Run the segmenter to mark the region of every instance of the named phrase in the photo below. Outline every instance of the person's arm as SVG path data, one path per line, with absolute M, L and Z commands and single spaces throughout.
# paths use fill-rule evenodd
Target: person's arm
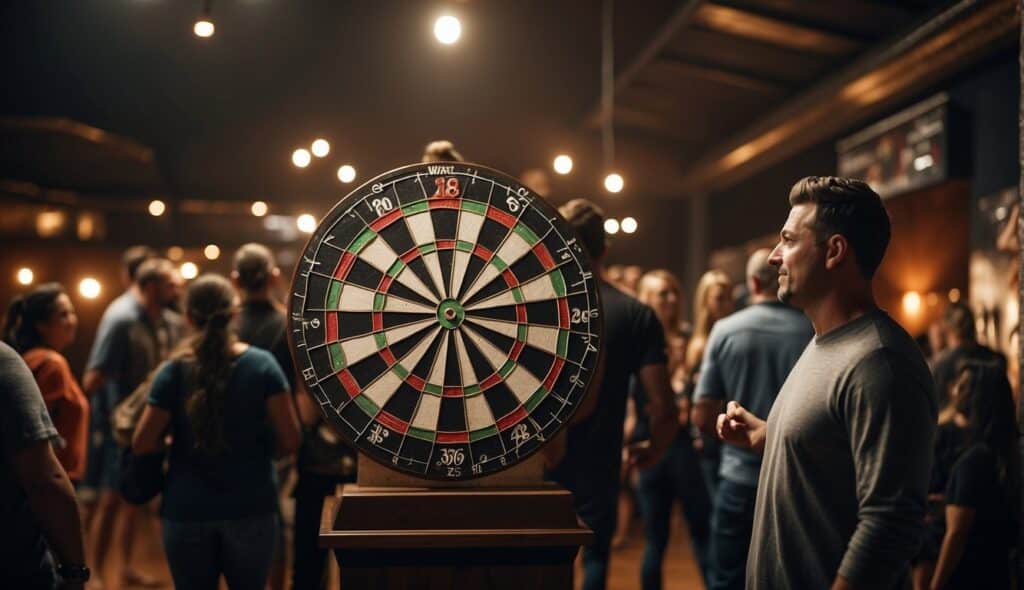
M 304 427 L 313 427 L 319 424 L 322 415 L 315 401 L 310 394 L 306 392 L 304 388 L 300 388 L 295 394 L 295 401 L 299 420 Z
M 895 579 L 903 573 L 918 550 L 923 533 L 927 491 L 933 457 L 933 443 L 936 425 L 936 412 L 930 384 L 914 381 L 914 372 L 905 359 L 890 349 L 881 349 L 862 360 L 853 370 L 842 388 L 833 393 L 829 403 L 838 428 L 846 434 L 853 462 L 858 504 L 857 522 L 836 575 L 857 588 L 890 587 Z
M 168 410 L 153 405 L 147 404 L 144 409 L 132 437 L 132 452 L 138 455 L 144 455 L 161 451 L 165 449 L 164 435 L 167 431 L 172 415 Z
M 693 406 L 692 414 L 694 424 L 705 434 L 709 436 L 716 436 L 717 417 L 723 410 L 724 403 L 722 399 L 718 399 L 711 397 L 703 397 L 696 400 Z
M 87 364 L 87 368 L 82 381 L 82 388 L 85 394 L 91 398 L 105 385 L 115 370 L 118 359 L 125 357 L 124 352 L 129 348 L 128 337 L 129 323 L 122 321 L 115 321 L 105 315 L 101 320 Z
M 89 397 L 94 396 L 103 386 L 106 382 L 107 378 L 101 369 L 88 369 L 83 377 L 82 388 L 84 393 Z
M 678 427 L 673 394 L 669 381 L 666 364 L 651 364 L 642 367 L 638 372 L 637 377 L 647 396 L 647 409 L 650 426 L 650 440 L 634 443 L 626 447 L 630 463 L 642 469 L 653 465 L 668 449 L 677 432 Z
M 278 456 L 283 456 L 293 454 L 298 450 L 301 440 L 300 428 L 294 405 L 291 400 L 291 395 L 287 392 L 283 392 L 266 397 L 266 409 L 270 424 L 275 436 L 275 451 Z
M 708 436 L 716 437 L 717 417 L 723 410 L 727 393 L 721 360 L 721 351 L 723 336 L 720 330 L 722 324 L 716 324 L 709 336 L 703 349 L 703 354 L 699 361 L 700 365 L 698 374 L 698 378 L 693 394 L 692 419 L 694 423 L 701 432 Z
M 85 562 L 82 528 L 78 505 L 73 487 L 64 470 L 58 461 L 49 442 L 44 440 L 36 442 L 12 454 L 12 465 L 15 478 L 24 491 L 35 520 L 39 525 L 50 547 L 60 564 L 83 566 Z
M 716 428 L 718 437 L 725 442 L 744 448 L 748 448 L 759 453 L 763 453 L 767 435 L 767 422 L 761 419 L 745 409 L 738 402 L 730 401 L 727 405 L 726 412 L 718 415 Z
M 946 529 L 935 570 L 930 585 L 931 590 L 939 590 L 944 589 L 951 575 L 963 556 L 969 532 L 974 523 L 976 515 L 976 509 L 972 507 L 951 505 L 946 506 Z

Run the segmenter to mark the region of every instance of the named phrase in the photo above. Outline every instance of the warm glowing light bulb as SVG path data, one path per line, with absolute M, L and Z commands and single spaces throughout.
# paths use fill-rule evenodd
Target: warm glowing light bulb
M 317 222 L 315 217 L 310 214 L 303 214 L 298 216 L 296 223 L 298 229 L 304 233 L 312 233 L 317 228 Z
M 305 149 L 299 148 L 294 151 L 292 155 L 292 161 L 294 165 L 300 168 L 305 168 L 311 163 L 311 155 L 309 151 Z
M 615 234 L 619 231 L 620 227 L 619 223 L 616 219 L 612 218 L 607 218 L 604 223 L 604 230 L 609 234 Z
M 180 270 L 181 275 L 183 279 L 190 280 L 195 278 L 198 276 L 199 270 L 198 266 L 192 262 L 186 262 L 181 265 Z
M 955 303 L 960 301 L 961 297 L 961 291 L 957 288 L 952 288 L 948 293 L 948 297 L 951 302 Z
M 634 233 L 638 229 L 638 224 L 636 219 L 632 217 L 627 217 L 622 219 L 620 226 L 621 226 L 621 230 L 625 233 L 630 234 Z
M 454 16 L 447 15 L 439 18 L 435 21 L 434 28 L 434 34 L 438 41 L 444 44 L 449 45 L 453 44 L 458 41 L 461 35 L 461 22 Z
M 915 291 L 910 291 L 905 293 L 902 299 L 902 305 L 905 312 L 911 315 L 916 315 L 920 310 L 922 302 L 922 299 L 919 293 Z
M 167 258 L 173 261 L 177 261 L 181 259 L 184 255 L 184 251 L 182 247 L 178 246 L 172 246 L 167 249 Z
M 356 171 L 353 166 L 347 164 L 342 166 L 338 170 L 337 175 L 340 181 L 344 183 L 350 183 L 355 179 L 356 175 Z
M 329 142 L 321 138 L 314 141 L 311 146 L 311 150 L 313 155 L 320 158 L 324 157 L 328 155 L 330 151 L 330 146 Z
M 624 187 L 624 181 L 621 175 L 617 173 L 610 173 L 605 177 L 604 184 L 606 190 L 612 193 L 619 193 Z
M 166 210 L 166 206 L 164 202 L 160 200 L 153 200 L 148 204 L 148 209 L 149 213 L 153 216 L 161 216 Z
M 553 166 L 555 171 L 559 174 L 565 175 L 571 172 L 573 167 L 573 161 L 570 156 L 563 154 L 558 156 L 554 159 Z
M 98 280 L 90 277 L 86 277 L 79 284 L 79 291 L 82 296 L 88 299 L 94 299 L 100 295 L 101 291 L 101 285 Z
M 221 252 L 219 247 L 214 244 L 208 244 L 204 249 L 204 255 L 207 259 L 211 260 L 215 260 L 219 257 Z
M 268 206 L 266 202 L 262 201 L 254 201 L 251 207 L 251 211 L 254 216 L 260 217 L 265 216 L 268 212 Z
M 24 267 L 18 270 L 16 276 L 17 282 L 22 285 L 31 285 L 34 279 L 34 273 L 30 268 Z
M 194 27 L 194 31 L 195 35 L 201 38 L 208 38 L 214 35 L 215 27 L 211 20 L 203 18 L 195 22 Z

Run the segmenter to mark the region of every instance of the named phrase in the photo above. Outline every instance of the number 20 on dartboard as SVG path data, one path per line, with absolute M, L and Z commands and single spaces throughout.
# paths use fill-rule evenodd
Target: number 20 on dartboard
M 436 177 L 435 182 L 436 188 L 435 193 L 431 196 L 434 198 L 454 198 L 459 197 L 461 193 L 460 188 L 459 179 L 455 177 Z

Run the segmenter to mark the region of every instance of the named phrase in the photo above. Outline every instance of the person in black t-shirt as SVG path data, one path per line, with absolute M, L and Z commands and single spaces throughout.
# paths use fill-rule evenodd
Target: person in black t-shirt
M 1012 394 L 1004 369 L 997 363 L 967 361 L 961 374 L 967 385 L 957 400 L 957 411 L 967 416 L 967 447 L 953 467 L 946 490 L 946 530 L 931 586 L 933 590 L 948 588 L 1009 588 L 1011 577 L 1010 555 L 1018 534 L 1020 511 L 1018 436 Z
M 626 448 L 629 462 L 641 467 L 653 465 L 670 446 L 677 428 L 675 408 L 666 366 L 665 342 L 662 327 L 652 309 L 599 279 L 599 292 L 603 322 L 602 359 L 589 391 L 570 423 L 561 460 L 549 474 L 572 492 L 577 513 L 595 533 L 594 543 L 583 550 L 584 590 L 605 589 L 611 539 L 615 528 L 620 467 L 623 444 L 623 425 L 630 376 L 635 376 L 648 394 L 647 410 L 650 416 L 650 439 L 629 444 Z M 560 212 L 574 228 L 582 244 L 591 256 L 595 275 L 601 276 L 603 258 L 606 250 L 603 213 L 593 203 L 577 198 L 560 208 Z M 561 441 L 556 438 L 545 450 L 549 465 L 555 460 L 551 454 Z
M 946 308 L 940 321 L 944 332 L 947 348 L 936 360 L 932 369 L 940 412 L 948 414 L 953 411 L 949 404 L 949 391 L 963 361 L 971 359 L 999 364 L 1005 373 L 1007 362 L 1004 355 L 977 342 L 974 314 L 968 306 L 962 303 L 954 303 Z

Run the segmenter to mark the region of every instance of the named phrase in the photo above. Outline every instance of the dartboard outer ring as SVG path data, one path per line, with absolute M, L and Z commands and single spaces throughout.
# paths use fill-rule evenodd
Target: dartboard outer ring
M 331 425 L 345 440 L 367 457 L 402 473 L 433 480 L 467 480 L 487 476 L 518 464 L 548 443 L 576 412 L 597 369 L 603 324 L 592 262 L 573 231 L 552 205 L 511 176 L 477 164 L 445 162 L 404 166 L 367 181 L 339 201 L 317 225 L 297 262 L 290 293 L 289 342 L 297 373 Z

